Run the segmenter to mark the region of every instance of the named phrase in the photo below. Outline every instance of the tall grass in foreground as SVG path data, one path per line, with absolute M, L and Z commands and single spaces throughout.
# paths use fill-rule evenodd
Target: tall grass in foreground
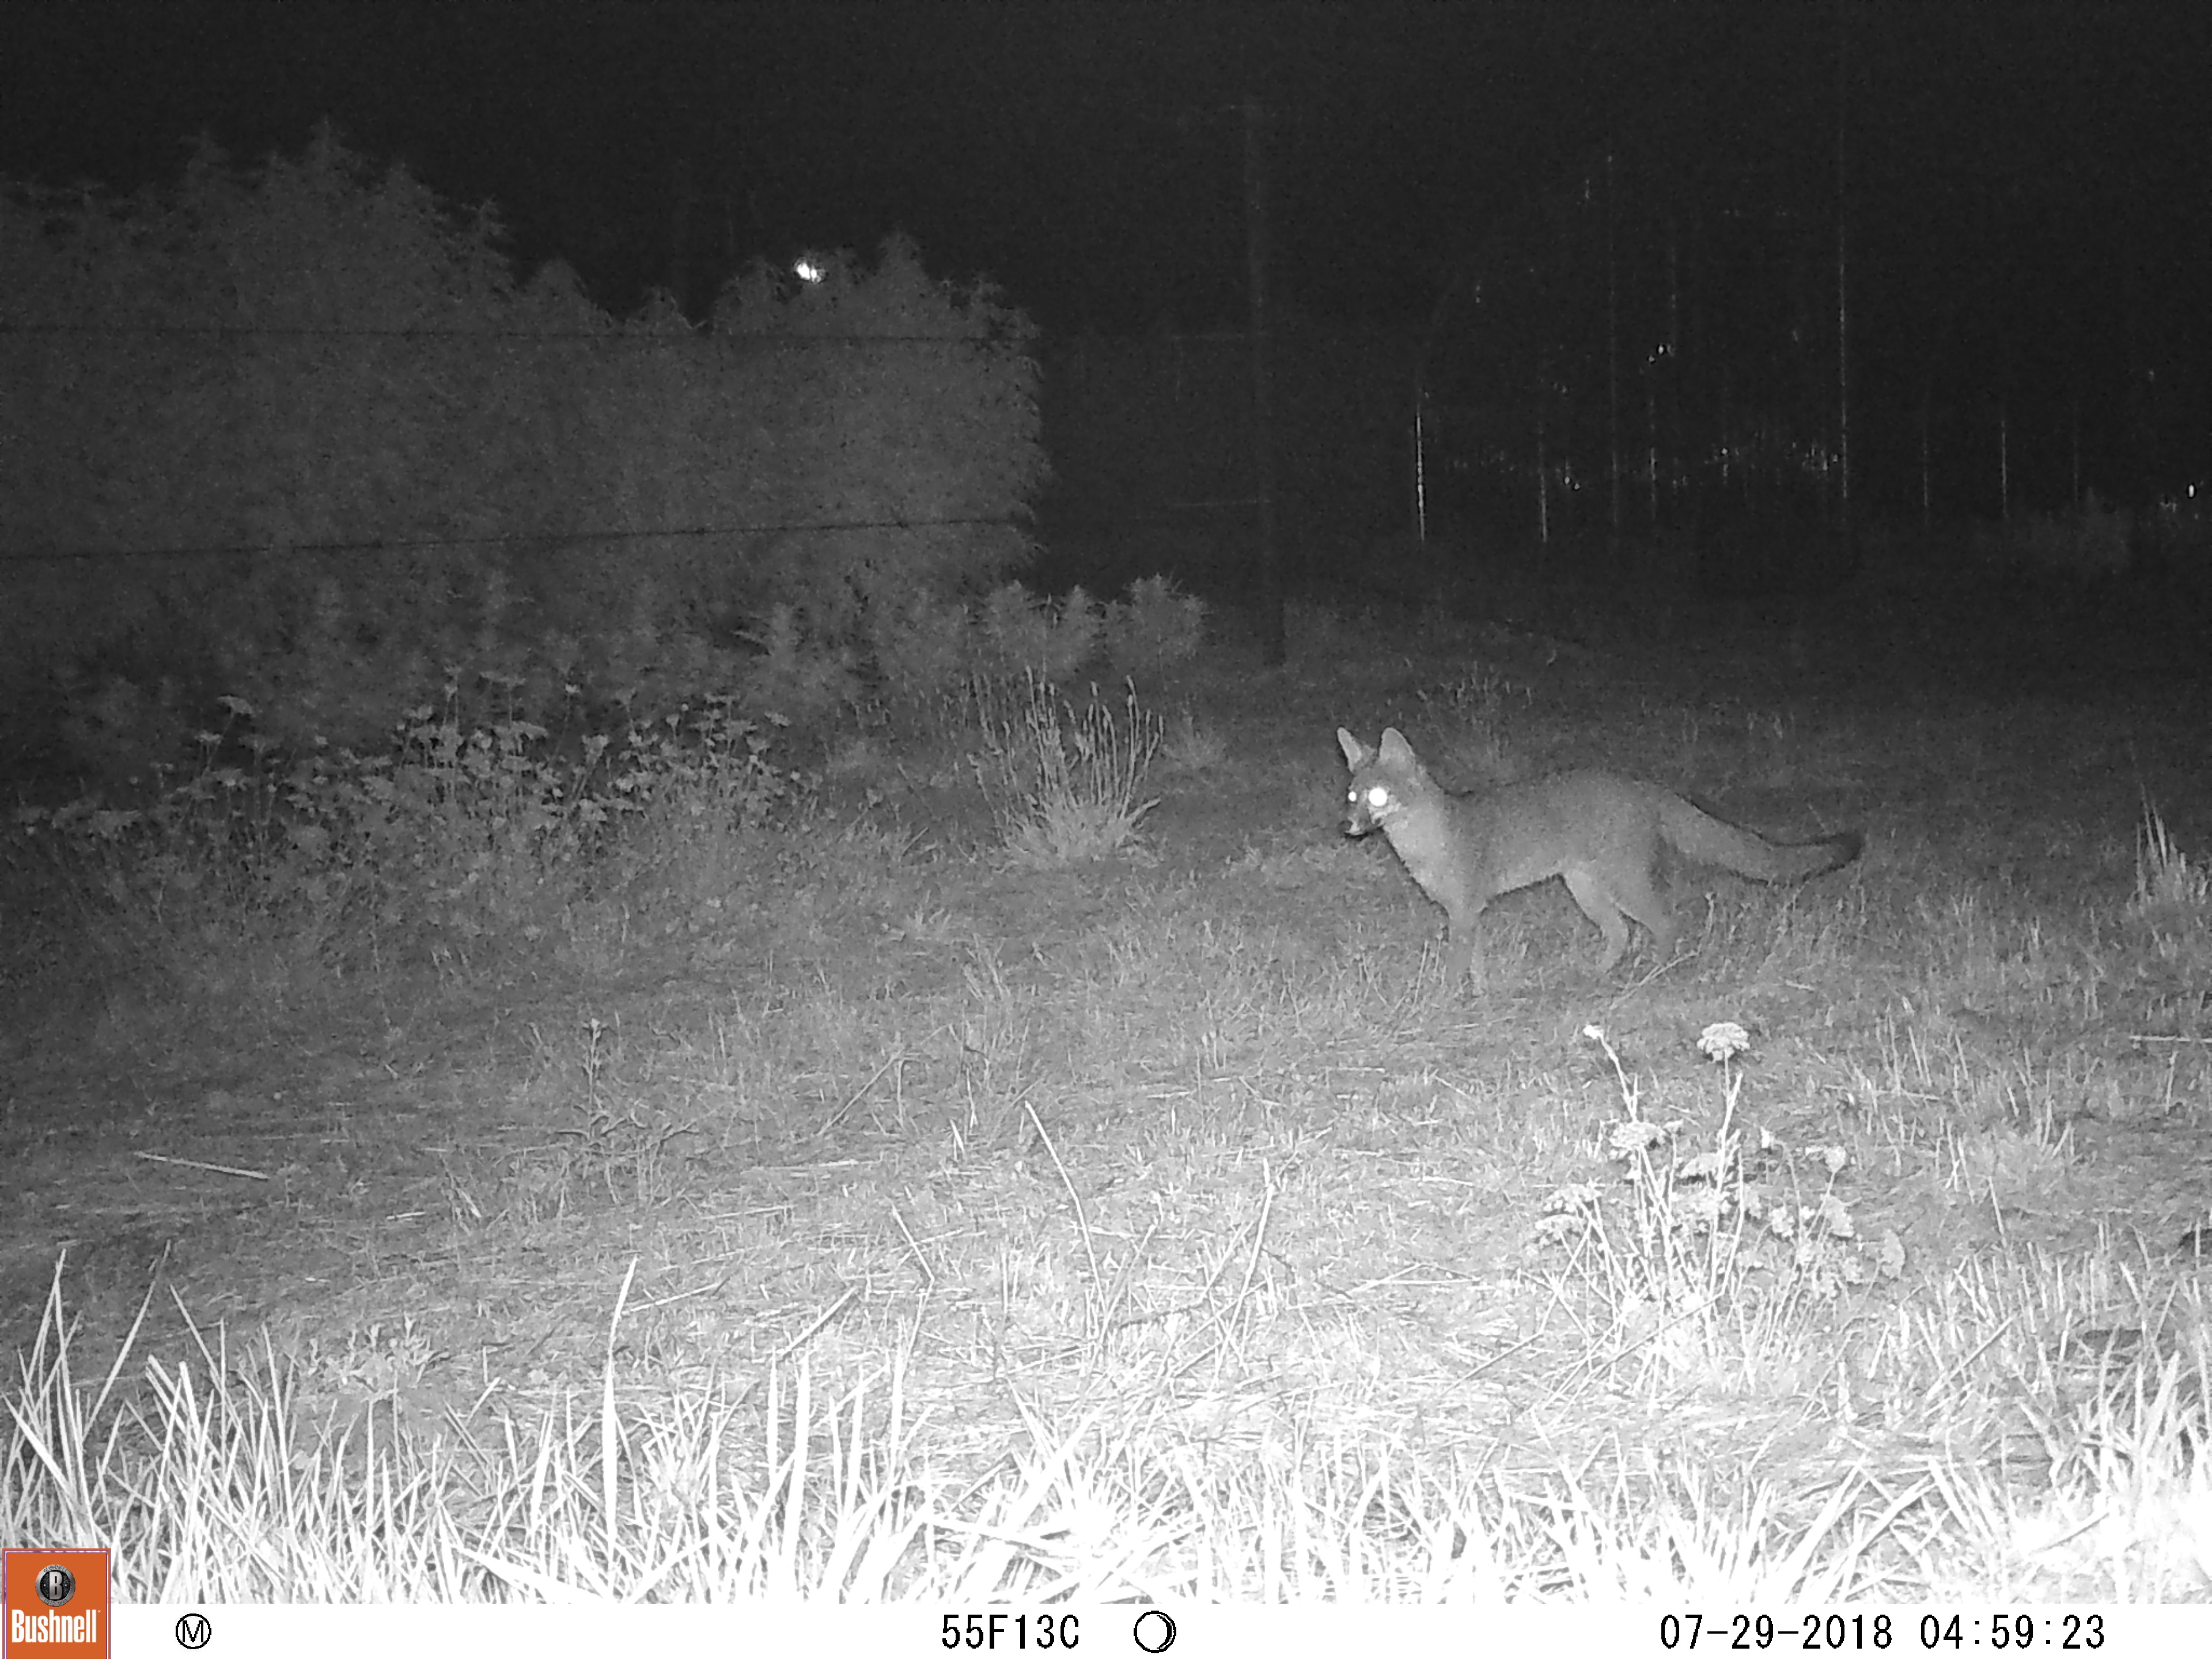
M 1029 1418 L 1027 1438 L 980 1482 L 919 1458 L 901 1364 L 833 1398 L 821 1394 L 806 1364 L 776 1367 L 732 1399 L 672 1394 L 618 1401 L 611 1366 L 591 1402 L 562 1395 L 518 1413 L 450 1413 L 435 1432 L 401 1429 L 374 1407 L 340 1427 L 307 1421 L 292 1364 L 267 1344 L 238 1352 L 194 1328 L 198 1363 L 145 1360 L 135 1388 L 124 1381 L 145 1308 L 96 1388 L 77 1378 L 58 1274 L 37 1340 L 21 1363 L 0 1472 L 0 1543 L 82 1542 L 109 1547 L 124 1601 L 714 1601 L 768 1596 L 1037 1603 L 1152 1599 L 1455 1601 L 1701 1597 L 1737 1604 L 1967 1596 L 2174 1599 L 2203 1595 L 2212 1577 L 2212 1479 L 2193 1451 L 2212 1355 L 2200 1348 L 2142 1370 L 2063 1433 L 2079 1444 L 2054 1494 L 2032 1504 L 1987 1468 L 1932 1454 L 1917 1471 L 1856 1469 L 1816 1492 L 1732 1490 L 1693 1468 L 1562 1468 L 1546 1480 L 1429 1467 L 1369 1441 L 1237 1459 L 1094 1412 L 1071 1425 Z

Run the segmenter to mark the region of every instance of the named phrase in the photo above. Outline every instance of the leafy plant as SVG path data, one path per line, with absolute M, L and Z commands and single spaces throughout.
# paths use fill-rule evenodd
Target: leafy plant
M 105 944 L 113 975 L 157 974 L 181 992 L 280 1005 L 328 980 L 413 961 L 464 967 L 478 950 L 538 945 L 601 886 L 634 880 L 654 862 L 651 848 L 756 830 L 804 792 L 801 781 L 769 762 L 769 736 L 721 697 L 622 732 L 590 734 L 572 755 L 556 755 L 545 727 L 516 715 L 474 723 L 464 716 L 464 677 L 454 672 L 441 702 L 413 708 L 381 753 L 320 745 L 293 757 L 250 727 L 257 711 L 242 698 L 224 699 L 234 726 L 200 734 L 204 764 L 186 776 L 164 779 L 142 805 L 113 808 L 92 799 L 19 811 L 10 826 L 15 846 L 44 866 L 81 911 L 85 937 Z
M 1798 1162 L 1772 1137 L 1761 1133 L 1755 1154 L 1747 1154 L 1738 1121 L 1744 1074 L 1735 1062 L 1750 1043 L 1741 1025 L 1720 1021 L 1700 1033 L 1698 1048 L 1723 1069 L 1723 1113 L 1710 1151 L 1675 1152 L 1684 1121 L 1654 1121 L 1641 1110 L 1641 1095 L 1599 1026 L 1584 1029 L 1612 1062 L 1626 1116 L 1607 1133 L 1607 1151 L 1624 1167 L 1628 1201 L 1617 1217 L 1594 1182 L 1563 1188 L 1547 1200 L 1539 1237 L 1571 1249 L 1586 1277 L 1603 1291 L 1630 1331 L 1661 1321 L 1712 1322 L 1750 1296 L 1753 1273 L 1771 1271 L 1790 1291 L 1826 1298 L 1902 1271 L 1902 1246 L 1891 1236 L 1867 1248 L 1834 1184 L 1849 1161 L 1840 1146 L 1811 1149 L 1821 1188 L 1808 1195 L 1797 1182 Z
M 1162 755 L 1174 770 L 1200 773 L 1220 765 L 1228 757 L 1228 742 L 1223 732 L 1210 724 L 1201 726 L 1188 707 L 1183 707 L 1165 728 Z
M 805 638 L 794 609 L 787 605 L 777 605 L 760 631 L 744 636 L 762 652 L 744 671 L 743 698 L 749 707 L 799 721 L 820 720 L 854 702 L 858 693 L 851 650 Z

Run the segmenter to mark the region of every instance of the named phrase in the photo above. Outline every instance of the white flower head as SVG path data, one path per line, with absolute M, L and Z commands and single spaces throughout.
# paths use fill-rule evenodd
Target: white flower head
M 1750 1045 L 1749 1036 L 1743 1027 L 1733 1022 L 1718 1022 L 1708 1025 L 1700 1034 L 1697 1044 L 1700 1051 L 1715 1061 L 1725 1061 L 1747 1050 Z

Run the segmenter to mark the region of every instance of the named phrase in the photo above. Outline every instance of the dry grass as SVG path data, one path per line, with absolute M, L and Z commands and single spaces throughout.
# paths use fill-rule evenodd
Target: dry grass
M 1026 696 L 1010 712 L 986 715 L 975 769 L 979 787 L 993 802 L 1005 860 L 1014 867 L 1042 872 L 1110 856 L 1134 844 L 1141 822 L 1158 799 L 1139 797 L 1164 737 L 1160 719 L 1141 707 L 1132 685 L 1119 714 L 1094 692 L 1080 708 L 1049 684 L 1031 674 L 1025 678 Z

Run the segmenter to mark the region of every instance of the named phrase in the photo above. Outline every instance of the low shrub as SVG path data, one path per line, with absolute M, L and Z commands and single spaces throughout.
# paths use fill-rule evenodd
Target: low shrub
M 1106 650 L 1116 675 L 1124 678 L 1149 674 L 1195 658 L 1203 642 L 1206 606 L 1201 599 L 1179 592 L 1169 577 L 1156 575 L 1132 582 L 1126 600 L 1108 606 L 1105 621 Z
M 164 775 L 141 805 L 115 807 L 92 799 L 18 811 L 9 830 L 16 852 L 46 868 L 113 978 L 155 974 L 185 997 L 242 997 L 280 1006 L 319 985 L 404 964 L 465 965 L 478 951 L 539 945 L 599 892 L 636 884 L 657 862 L 653 848 L 752 832 L 805 794 L 805 781 L 769 760 L 772 728 L 739 716 L 727 696 L 558 747 L 544 726 L 517 717 L 468 722 L 459 676 L 439 703 L 411 709 L 382 753 L 321 745 L 293 755 L 251 729 L 256 710 L 241 698 L 224 699 L 234 728 L 200 733 L 204 764 L 179 779 Z

